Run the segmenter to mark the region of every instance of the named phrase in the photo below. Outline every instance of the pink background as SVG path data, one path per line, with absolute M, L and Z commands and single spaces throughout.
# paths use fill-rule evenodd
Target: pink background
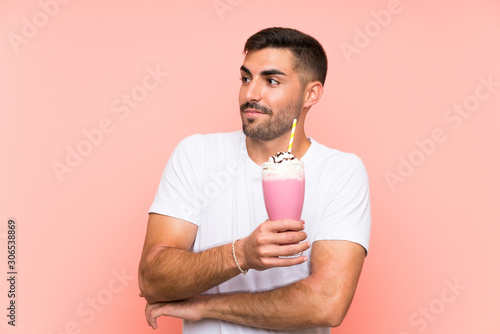
M 500 273 L 495 245 L 499 232 L 499 160 L 500 86 L 483 87 L 480 80 L 500 81 L 500 2 L 491 0 L 461 1 L 248 1 L 241 0 L 171 1 L 64 1 L 55 8 L 55 0 L 23 1 L 4 0 L 0 2 L 0 147 L 1 151 L 0 236 L 0 305 L 1 333 L 150 333 L 143 316 L 144 300 L 139 299 L 136 274 L 150 206 L 164 165 L 177 142 L 188 134 L 240 130 L 237 96 L 244 40 L 256 31 L 271 26 L 291 26 L 317 37 L 328 53 L 330 68 L 322 101 L 309 112 L 306 133 L 323 144 L 360 155 L 370 175 L 373 222 L 371 248 L 354 301 L 345 322 L 333 333 L 500 333 Z M 8 218 L 14 218 L 18 225 L 17 327 L 7 326 L 6 238 Z M 87 155 L 58 177 L 53 164 L 66 164 L 67 149 L 78 149 Z M 159 333 L 180 333 L 180 320 L 161 318 Z M 126 116 L 121 94 L 132 94 L 138 101 Z M 148 69 L 163 72 L 157 82 L 148 78 Z M 465 103 L 469 111 L 457 114 L 452 106 Z M 84 131 L 94 134 L 94 144 L 89 146 Z M 95 131 L 100 123 L 107 132 L 101 136 Z M 402 174 L 391 184 L 386 177 Z M 141 87 L 144 79 L 150 90 Z M 341 50 L 350 47 L 350 54 Z

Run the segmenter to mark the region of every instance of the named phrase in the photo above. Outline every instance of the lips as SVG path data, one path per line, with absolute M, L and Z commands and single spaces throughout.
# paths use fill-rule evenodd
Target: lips
M 250 109 L 245 109 L 244 112 L 246 114 L 253 115 L 260 114 L 264 115 L 265 113 L 261 111 L 254 109 L 248 108 Z
M 255 102 L 247 102 L 240 105 L 240 112 L 250 116 L 267 115 L 272 116 L 273 113 L 271 109 L 263 105 L 261 105 Z

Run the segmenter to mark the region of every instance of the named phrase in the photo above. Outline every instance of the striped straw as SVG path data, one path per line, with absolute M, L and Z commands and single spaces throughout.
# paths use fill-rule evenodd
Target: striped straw
M 294 119 L 291 133 L 290 138 L 288 149 L 288 152 L 291 153 L 293 141 L 294 137 L 295 129 L 297 121 L 297 119 Z

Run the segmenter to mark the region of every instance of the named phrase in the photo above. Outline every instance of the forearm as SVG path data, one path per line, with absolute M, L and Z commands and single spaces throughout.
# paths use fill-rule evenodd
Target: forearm
M 280 330 L 317 327 L 336 327 L 341 323 L 346 311 L 345 307 L 335 297 L 332 291 L 322 291 L 321 285 L 314 285 L 314 278 L 310 278 L 292 284 L 269 291 L 254 293 L 242 293 L 202 296 L 200 315 L 205 318 L 213 318 L 248 326 L 271 329 L 282 329 Z
M 205 251 L 197 253 L 177 248 L 164 248 L 141 265 L 139 270 L 140 274 L 140 288 L 147 301 L 151 303 L 164 302 L 183 299 L 199 294 L 241 273 L 236 266 L 232 257 L 231 243 L 209 249 Z
M 139 270 L 139 284 L 143 295 L 149 303 L 165 302 L 184 299 L 197 295 L 211 288 L 224 282 L 240 273 L 233 257 L 232 245 L 228 244 L 212 248 L 202 252 L 194 253 L 187 250 L 192 243 L 191 238 L 184 238 L 179 247 L 170 247 L 160 241 L 151 241 L 145 247 Z M 251 235 L 234 244 L 236 257 L 240 266 L 244 269 L 264 270 L 273 267 L 290 266 L 302 263 L 308 259 L 304 256 L 300 256 L 288 258 L 280 258 L 280 256 L 289 256 L 306 250 L 311 245 L 307 242 L 300 242 L 306 239 L 303 222 L 283 220 L 284 221 L 266 221 L 253 231 Z M 177 238 L 182 238 L 184 234 L 175 229 L 175 225 L 170 225 L 170 230 L 177 232 Z M 170 240 L 170 244 L 175 244 L 175 240 Z M 288 231 L 283 233 L 277 233 L 280 231 Z M 154 240 L 153 236 L 149 238 Z M 149 234 L 153 235 L 153 231 Z
M 324 327 L 336 327 L 341 324 L 351 304 L 361 271 L 365 255 L 365 249 L 358 244 L 347 241 L 325 241 L 315 241 L 311 254 L 311 273 L 308 277 L 289 285 L 262 292 L 256 292 L 207 295 L 198 295 L 175 303 L 148 304 L 146 308 L 146 315 L 148 322 L 153 328 L 157 328 L 156 319 L 161 316 L 171 316 L 192 321 L 198 321 L 204 318 L 218 319 L 243 325 L 262 328 L 287 330 L 297 328 Z

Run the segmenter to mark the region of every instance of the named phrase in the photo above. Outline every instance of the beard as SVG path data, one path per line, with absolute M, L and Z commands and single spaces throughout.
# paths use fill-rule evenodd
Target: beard
M 242 121 L 242 126 L 244 134 L 249 138 L 268 141 L 279 137 L 292 130 L 293 124 L 293 120 L 298 119 L 302 110 L 302 105 L 303 95 L 301 94 L 297 100 L 292 102 L 277 113 L 265 106 L 262 106 L 254 102 L 251 103 L 247 102 L 240 106 Z M 257 120 L 252 118 L 245 120 L 243 117 L 243 110 L 248 108 L 256 109 L 270 116 L 267 120 L 257 124 Z

